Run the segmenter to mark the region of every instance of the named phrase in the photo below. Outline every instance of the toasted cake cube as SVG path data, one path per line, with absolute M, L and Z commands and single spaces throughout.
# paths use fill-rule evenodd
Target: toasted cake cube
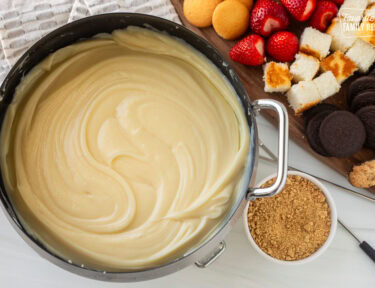
M 307 81 L 301 81 L 297 84 L 293 85 L 287 94 L 288 101 L 290 105 L 294 110 L 297 115 L 308 109 L 316 105 L 321 102 L 321 98 L 318 90 L 315 84 L 312 80 Z
M 345 0 L 343 4 L 341 6 L 338 12 L 338 16 L 344 17 L 350 21 L 353 22 L 360 23 L 364 12 L 368 4 L 368 0 Z
M 375 60 L 375 48 L 370 44 L 360 39 L 357 39 L 352 47 L 347 51 L 346 56 L 350 58 L 357 66 L 361 72 L 366 73 L 374 62 Z
M 375 0 L 368 0 L 368 5 L 373 4 L 375 3 Z
M 337 81 L 334 75 L 331 71 L 328 71 L 323 73 L 318 77 L 313 80 L 319 92 L 322 101 L 323 100 L 324 100 L 335 94 L 340 90 L 341 86 Z
M 332 36 L 321 32 L 311 27 L 307 27 L 304 31 L 301 36 L 300 43 L 300 51 L 307 54 L 314 56 L 319 59 L 322 59 L 328 55 L 332 40 Z
M 357 38 L 356 33 L 359 30 L 355 29 L 351 29 L 350 24 L 343 18 L 336 17 L 332 21 L 326 32 L 328 34 L 332 36 L 331 49 L 334 51 L 341 51 L 345 53 L 354 43 Z
M 354 62 L 342 52 L 341 51 L 337 51 L 332 54 L 326 58 L 321 61 L 320 67 L 323 72 L 331 71 L 335 77 L 338 83 L 341 84 L 348 78 L 354 74 L 354 72 L 358 70 L 358 68 Z
M 289 71 L 289 68 L 287 64 L 283 63 L 269 62 L 264 67 L 264 73 L 265 89 L 264 87 L 265 92 L 286 92 L 290 89 L 291 85 L 291 81 L 292 77 Z
M 348 9 L 348 8 L 352 9 L 356 9 L 363 10 L 367 7 L 369 0 L 344 0 L 344 3 L 341 5 L 339 10 Z
M 365 14 L 361 23 L 360 29 L 358 29 L 357 36 L 359 38 L 375 46 L 375 4 L 371 4 L 365 11 Z
M 320 61 L 316 58 L 313 56 L 302 53 L 298 53 L 295 58 L 295 60 L 292 64 L 290 68 L 290 72 L 292 75 L 295 82 L 303 81 L 312 80 L 318 71 L 319 69 Z

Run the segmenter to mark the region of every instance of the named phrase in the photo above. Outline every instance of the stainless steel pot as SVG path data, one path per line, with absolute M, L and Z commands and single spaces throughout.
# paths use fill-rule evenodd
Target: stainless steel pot
M 287 173 L 288 119 L 286 109 L 281 103 L 271 100 L 260 100 L 250 103 L 245 91 L 237 75 L 221 54 L 209 43 L 181 25 L 156 17 L 140 14 L 120 13 L 92 16 L 66 25 L 56 30 L 44 37 L 29 49 L 14 66 L 5 79 L 0 89 L 0 124 L 2 124 L 8 106 L 12 100 L 16 86 L 20 83 L 24 75 L 49 54 L 61 48 L 83 39 L 91 37 L 96 34 L 105 32 L 110 33 L 116 29 L 121 29 L 132 25 L 166 32 L 171 35 L 184 40 L 202 53 L 217 66 L 230 82 L 239 97 L 247 117 L 250 134 L 250 148 L 247 165 L 244 176 L 246 180 L 231 208 L 221 225 L 199 246 L 189 251 L 181 257 L 167 264 L 157 267 L 140 271 L 126 272 L 96 271 L 70 262 L 53 253 L 27 231 L 20 222 L 4 186 L 3 178 L 0 179 L 0 198 L 5 214 L 19 235 L 40 255 L 65 270 L 87 277 L 104 281 L 125 282 L 141 281 L 160 277 L 177 271 L 187 266 L 195 263 L 198 267 L 204 268 L 218 258 L 225 248 L 224 238 L 233 226 L 235 221 L 239 218 L 247 201 L 260 197 L 272 196 L 280 191 L 285 184 Z M 260 109 L 272 109 L 277 112 L 279 119 L 279 152 L 277 181 L 269 188 L 252 188 L 256 170 L 258 157 L 258 138 L 255 116 Z

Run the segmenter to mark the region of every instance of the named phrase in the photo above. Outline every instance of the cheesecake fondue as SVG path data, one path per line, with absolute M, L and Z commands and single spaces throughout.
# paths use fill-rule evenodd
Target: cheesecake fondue
M 227 80 L 211 62 L 187 44 L 165 34 L 141 28 L 130 27 L 71 45 L 54 52 L 28 73 L 16 90 L 14 98 L 8 109 L 4 123 L 1 141 L 1 164 L 4 181 L 11 199 L 23 224 L 30 233 L 61 257 L 92 268 L 119 271 L 143 269 L 167 263 L 179 257 L 203 241 L 223 220 L 238 192 L 247 161 L 249 148 L 249 130 L 243 109 L 237 96 Z

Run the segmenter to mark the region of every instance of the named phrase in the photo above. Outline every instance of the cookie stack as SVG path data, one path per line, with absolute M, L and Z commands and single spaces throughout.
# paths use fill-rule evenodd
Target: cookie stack
M 229 40 L 237 39 L 245 33 L 249 29 L 250 11 L 253 5 L 253 0 L 184 0 L 183 9 L 184 14 L 189 23 L 197 27 L 202 28 L 208 27 L 212 25 L 217 34 L 224 39 Z
M 366 140 L 367 133 L 366 132 L 365 126 L 357 115 L 348 111 L 342 110 L 335 106 L 327 103 L 323 103 L 305 112 L 304 114 L 305 120 L 305 131 L 309 144 L 314 151 L 323 156 L 343 158 L 351 156 L 361 150 Z
M 352 155 L 359 151 L 364 146 L 375 150 L 375 74 L 361 77 L 352 82 L 349 88 L 347 96 L 347 103 L 350 111 L 339 110 L 337 106 L 327 103 L 323 103 L 308 110 L 304 113 L 305 123 L 305 130 L 306 136 L 310 145 L 313 150 L 323 156 L 344 158 Z
M 370 75 L 361 77 L 352 82 L 348 92 L 347 101 L 349 108 L 363 123 L 367 132 L 367 138 L 365 144 L 366 147 L 373 149 L 375 149 L 375 76 Z

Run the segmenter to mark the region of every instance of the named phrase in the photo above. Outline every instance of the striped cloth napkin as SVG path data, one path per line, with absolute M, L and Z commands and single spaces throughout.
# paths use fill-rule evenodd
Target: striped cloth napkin
M 26 0 L 0 0 L 0 85 L 10 69 L 21 55 L 33 44 L 42 37 L 53 30 L 69 22 L 85 17 L 98 14 L 116 12 L 132 12 L 149 14 L 165 18 L 180 23 L 178 16 L 173 6 L 169 0 Z

